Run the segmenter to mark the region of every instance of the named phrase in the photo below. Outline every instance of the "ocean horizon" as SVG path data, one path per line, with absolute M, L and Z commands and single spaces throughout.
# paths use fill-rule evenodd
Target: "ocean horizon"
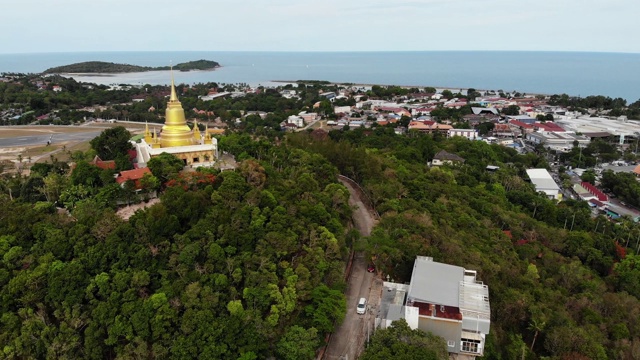
M 574 96 L 600 95 L 625 98 L 629 103 L 640 100 L 640 54 L 630 53 L 517 51 L 471 51 L 313 52 L 217 51 L 184 51 L 176 52 L 158 51 L 128 52 L 79 52 L 0 54 L 0 72 L 38 73 L 52 67 L 87 61 L 103 61 L 145 66 L 161 66 L 202 59 L 217 61 L 222 67 L 212 71 L 175 72 L 176 83 L 246 83 L 252 85 L 274 85 L 273 81 L 319 80 L 341 83 L 418 86 L 432 86 L 437 88 L 498 90 L 551 95 L 564 93 Z M 120 74 L 109 76 L 72 75 L 76 80 L 101 84 L 168 84 L 171 78 L 163 71 Z

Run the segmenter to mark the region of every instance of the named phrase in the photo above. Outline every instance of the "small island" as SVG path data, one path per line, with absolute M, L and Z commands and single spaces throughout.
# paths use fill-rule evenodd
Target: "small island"
M 89 61 L 49 68 L 43 72 L 43 74 L 70 73 L 128 73 L 154 71 L 170 70 L 170 66 L 153 67 L 132 65 L 98 61 Z M 176 64 L 173 68 L 180 71 L 203 70 L 210 70 L 221 66 L 218 62 L 209 60 L 197 60 L 188 62 Z

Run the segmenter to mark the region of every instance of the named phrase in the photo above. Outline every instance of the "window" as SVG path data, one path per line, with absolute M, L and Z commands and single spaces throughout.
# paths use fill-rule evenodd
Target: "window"
M 449 347 L 455 347 L 455 341 L 448 340 L 450 341 L 447 342 L 448 346 Z
M 462 347 L 462 351 L 466 352 L 475 353 L 480 353 L 479 351 L 479 347 L 480 341 L 478 340 L 464 339 L 465 338 L 461 339 Z

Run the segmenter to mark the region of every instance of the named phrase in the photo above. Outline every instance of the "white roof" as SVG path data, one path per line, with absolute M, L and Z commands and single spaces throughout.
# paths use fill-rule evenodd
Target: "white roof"
M 536 186 L 536 190 L 540 191 L 545 190 L 560 190 L 559 186 L 555 182 L 549 172 L 545 169 L 541 168 L 542 169 L 527 169 L 526 171 L 532 183 Z
M 408 296 L 411 299 L 423 302 L 458 307 L 459 300 L 458 291 L 459 283 L 464 280 L 464 269 L 461 267 L 432 261 L 425 257 L 418 257 L 415 261 Z
M 458 266 L 435 262 L 430 257 L 418 256 L 415 262 L 407 299 L 439 305 L 458 307 L 462 311 L 472 311 L 488 316 L 490 311 L 488 287 L 475 279 L 475 271 L 468 271 Z

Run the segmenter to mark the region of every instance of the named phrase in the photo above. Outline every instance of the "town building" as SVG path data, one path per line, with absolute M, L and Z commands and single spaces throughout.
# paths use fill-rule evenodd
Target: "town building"
M 310 113 L 303 111 L 297 115 L 303 119 L 305 123 L 310 123 L 314 121 L 319 119 L 319 118 L 318 114 L 314 112 Z
M 499 116 L 499 113 L 497 109 L 492 107 L 486 107 L 488 108 L 482 107 L 472 107 L 472 111 L 474 115 L 492 115 Z
M 448 132 L 448 137 L 452 137 L 457 136 L 464 137 L 470 140 L 477 140 L 478 136 L 478 130 L 474 129 L 449 129 Z
M 419 256 L 415 259 L 411 280 L 409 285 L 384 281 L 380 314 L 377 320 L 378 327 L 387 328 L 393 321 L 404 318 L 412 329 L 419 329 L 444 338 L 452 359 L 471 359 L 484 354 L 486 338 L 490 330 L 490 307 L 488 286 L 477 280 L 477 272 L 453 265 L 436 262 L 430 257 Z
M 439 133 L 444 135 L 448 134 L 449 130 L 453 129 L 452 125 L 438 123 L 434 121 L 411 121 L 408 126 L 408 130 L 412 130 L 416 131 L 430 134 Z
M 576 117 L 572 114 L 568 114 L 560 117 L 555 122 L 567 130 L 583 134 L 588 134 L 592 137 L 602 137 L 621 145 L 628 145 L 635 146 L 640 138 L 640 121 L 628 120 L 624 117 L 614 119 L 610 119 L 601 117 L 581 116 Z
M 152 176 L 152 174 L 149 168 L 148 167 L 136 169 L 131 170 L 121 171 L 115 179 L 118 184 L 122 187 L 124 187 L 127 181 L 132 181 L 136 190 L 140 190 L 142 188 L 140 180 L 147 174 Z
M 551 175 L 546 169 L 542 168 L 536 169 L 527 169 L 526 171 L 529 178 L 534 185 L 537 192 L 543 192 L 548 198 L 553 199 L 562 200 L 562 195 L 560 191 L 560 187 L 556 183 Z
M 586 147 L 590 142 L 589 138 L 570 132 L 559 132 L 543 131 L 537 132 L 531 132 L 525 133 L 525 139 L 532 144 L 542 144 L 543 146 L 553 150 L 565 152 L 570 151 L 573 147 L 575 142 L 577 141 L 580 147 Z
M 207 166 L 213 163 L 218 156 L 217 139 L 211 137 L 207 128 L 204 135 L 201 134 L 196 121 L 192 129 L 187 125 L 183 108 L 176 94 L 173 76 L 172 75 L 170 99 L 169 99 L 165 113 L 165 123 L 159 135 L 150 132 L 148 126 L 145 129 L 144 138 L 140 142 L 135 144 L 137 155 L 137 159 L 138 167 L 144 167 L 149 160 L 153 157 L 165 153 L 173 154 L 184 161 L 185 166 L 191 166 L 196 165 Z
M 444 150 L 440 150 L 434 157 L 431 163 L 431 166 L 439 166 L 447 164 L 464 163 L 465 160 L 461 157 L 455 154 L 450 153 Z

